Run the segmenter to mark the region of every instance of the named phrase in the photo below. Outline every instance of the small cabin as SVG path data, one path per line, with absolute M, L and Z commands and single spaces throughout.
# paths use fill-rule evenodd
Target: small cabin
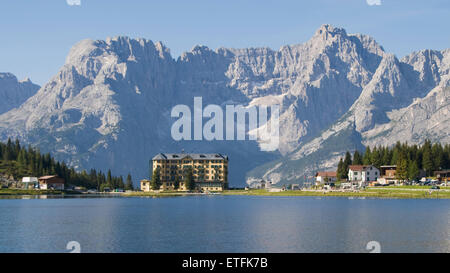
M 49 189 L 60 190 L 64 190 L 64 188 L 65 180 L 56 175 L 47 175 L 49 176 L 45 176 L 39 177 L 38 182 L 39 180 L 39 185 L 40 189 L 48 190 Z
M 39 184 L 38 179 L 37 177 L 23 177 L 22 180 L 22 184 L 23 184 L 25 189 L 29 189 L 38 188 Z

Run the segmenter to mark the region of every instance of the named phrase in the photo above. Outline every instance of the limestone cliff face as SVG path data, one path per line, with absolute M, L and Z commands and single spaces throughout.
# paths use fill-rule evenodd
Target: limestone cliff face
M 363 146 L 392 145 L 399 141 L 420 144 L 426 139 L 446 143 L 450 142 L 449 126 L 450 110 L 450 67 L 450 50 L 436 51 L 424 50 L 410 54 L 400 61 L 390 54 L 385 54 L 371 80 L 363 89 L 359 97 L 344 115 L 337 120 L 334 124 L 310 141 L 283 158 L 268 164 L 263 168 L 257 168 L 250 172 L 250 177 L 264 177 L 277 181 L 287 183 L 304 179 L 318 169 L 332 169 L 336 167 L 339 158 L 348 150 L 363 149 Z
M 246 177 L 270 177 L 276 182 L 300 181 L 305 173 L 314 169 L 331 167 L 344 149 L 359 147 L 363 144 L 382 143 L 398 138 L 413 138 L 419 142 L 425 138 L 424 131 L 433 132 L 433 124 L 445 121 L 448 116 L 446 109 L 449 62 L 448 51 L 433 51 L 427 50 L 412 54 L 400 60 L 388 53 L 370 37 L 359 34 L 347 34 L 344 29 L 323 24 L 310 40 L 302 44 L 285 46 L 276 51 L 268 48 L 229 49 L 221 48 L 214 50 L 204 46 L 196 46 L 175 60 L 164 45 L 147 40 L 118 37 L 100 41 L 84 40 L 74 46 L 67 57 L 65 64 L 56 75 L 35 94 L 18 108 L 0 115 L 0 138 L 17 137 L 55 155 L 76 167 L 112 169 L 114 173 L 126 175 L 130 170 L 137 179 L 147 176 L 148 160 L 157 152 L 179 152 L 183 148 L 188 151 L 221 152 L 230 156 L 230 169 L 231 185 L 243 185 L 246 173 L 253 169 Z M 260 151 L 255 141 L 174 141 L 169 132 L 174 119 L 169 116 L 173 105 L 184 104 L 193 107 L 193 96 L 201 96 L 204 104 L 280 105 L 280 145 L 278 151 L 269 153 Z
M 35 94 L 39 88 L 39 86 L 33 83 L 28 79 L 22 81 L 18 81 L 16 77 L 10 73 L 0 73 L 0 114 L 4 113 L 14 108 L 17 108 L 29 98 Z

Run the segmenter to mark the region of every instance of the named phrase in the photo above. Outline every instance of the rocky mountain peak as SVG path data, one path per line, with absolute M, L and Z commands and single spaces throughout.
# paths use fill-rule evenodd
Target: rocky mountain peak
M 315 33 L 315 36 L 321 36 L 326 39 L 327 39 L 330 37 L 334 37 L 335 35 L 339 35 L 346 36 L 347 34 L 345 29 L 337 27 L 335 27 L 329 24 L 324 24 L 318 28 Z
M 0 114 L 1 114 L 10 110 L 18 107 L 23 103 L 29 98 L 35 94 L 40 87 L 32 82 L 29 78 L 19 81 L 15 75 L 11 73 L 0 73 Z

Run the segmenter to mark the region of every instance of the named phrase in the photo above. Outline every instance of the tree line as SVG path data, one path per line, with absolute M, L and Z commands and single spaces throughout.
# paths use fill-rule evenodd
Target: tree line
M 439 170 L 450 169 L 450 144 L 432 143 L 428 139 L 421 145 L 410 145 L 406 142 L 404 143 L 398 142 L 392 147 L 384 146 L 366 147 L 364 152 L 354 150 L 353 157 L 348 150 L 344 157 L 339 160 L 337 172 L 337 179 L 342 180 L 347 179 L 349 167 L 351 165 L 372 165 L 378 168 L 384 165 L 397 165 L 396 174 L 397 178 L 401 180 L 415 180 L 419 178 L 420 172 L 422 169 L 426 176 L 432 176 L 435 171 Z
M 69 167 L 64 161 L 60 162 L 49 154 L 51 153 L 41 154 L 39 148 L 23 147 L 18 140 L 13 141 L 9 138 L 7 143 L 0 143 L 0 160 L 2 160 L 2 164 L 0 164 L 0 171 L 12 176 L 16 179 L 27 176 L 38 177 L 45 175 L 57 175 L 65 180 L 66 185 L 79 186 L 91 189 L 96 189 L 102 191 L 106 188 L 114 189 L 119 188 L 129 190 L 133 190 L 133 183 L 131 174 L 128 174 L 125 182 L 122 176 L 113 176 L 110 169 L 106 173 L 92 169 L 88 172 L 86 170 L 76 171 L 73 167 Z

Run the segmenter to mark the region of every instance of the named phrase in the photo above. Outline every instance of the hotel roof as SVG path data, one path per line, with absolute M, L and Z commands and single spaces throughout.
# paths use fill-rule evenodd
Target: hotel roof
M 228 156 L 217 153 L 215 154 L 209 154 L 203 153 L 205 154 L 195 153 L 160 153 L 153 157 L 153 160 L 178 160 L 183 159 L 188 157 L 194 160 L 228 160 Z

